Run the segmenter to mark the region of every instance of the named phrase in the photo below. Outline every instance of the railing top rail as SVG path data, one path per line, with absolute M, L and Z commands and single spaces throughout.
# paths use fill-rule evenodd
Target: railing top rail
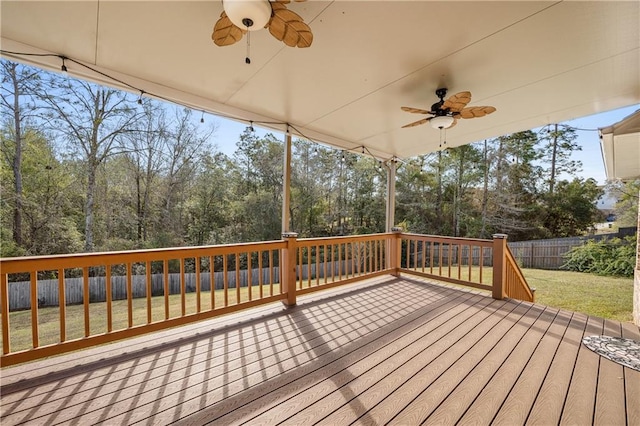
M 180 247 L 108 252 L 53 255 L 6 258 L 0 258 L 0 269 L 3 274 L 25 272 L 31 270 L 44 270 L 64 268 L 86 267 L 109 264 L 133 263 L 147 261 L 158 261 L 203 256 L 212 256 L 239 253 L 251 251 L 281 249 L 286 247 L 286 242 L 281 240 L 271 241 L 243 243 L 234 244 L 191 247 Z
M 485 246 L 490 246 L 493 244 L 493 240 L 472 238 L 454 237 L 431 235 L 422 234 L 406 233 L 402 233 L 400 237 L 413 240 L 425 240 L 436 241 L 451 242 L 459 244 L 470 243 L 474 243 L 478 245 Z
M 386 238 L 395 234 L 392 233 L 378 233 L 374 234 L 367 234 L 344 236 L 326 237 L 306 238 L 298 239 L 298 244 L 312 243 L 316 242 L 325 241 L 337 241 L 341 242 L 348 241 L 356 241 L 373 240 Z

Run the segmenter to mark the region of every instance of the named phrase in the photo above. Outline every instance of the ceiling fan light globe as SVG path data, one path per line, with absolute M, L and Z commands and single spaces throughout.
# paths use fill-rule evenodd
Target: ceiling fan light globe
M 430 125 L 435 129 L 444 129 L 448 128 L 453 124 L 454 120 L 454 118 L 450 116 L 437 116 L 430 119 Z
M 271 17 L 272 9 L 269 0 L 223 0 L 223 7 L 227 15 L 233 24 L 242 29 L 253 31 L 263 29 L 269 21 Z M 252 22 L 251 26 L 246 25 L 247 22 Z

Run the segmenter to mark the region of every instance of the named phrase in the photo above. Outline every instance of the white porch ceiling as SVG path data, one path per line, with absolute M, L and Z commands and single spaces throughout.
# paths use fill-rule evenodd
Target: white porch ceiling
M 245 41 L 226 47 L 216 47 L 209 37 L 222 9 L 221 1 L 1 1 L 1 48 L 6 51 L 59 54 L 82 62 L 141 89 L 199 109 L 245 121 L 289 122 L 309 138 L 338 147 L 355 150 L 362 145 L 381 158 L 413 156 L 438 150 L 440 132 L 427 125 L 404 129 L 400 127 L 421 117 L 400 111 L 402 105 L 428 109 L 437 99 L 434 93 L 438 87 L 447 87 L 450 94 L 469 89 L 473 95 L 470 105 L 494 105 L 498 111 L 482 119 L 462 120 L 446 134 L 447 146 L 456 146 L 488 138 L 640 103 L 640 1 L 491 2 L 373 1 L 311 1 L 289 4 L 312 28 L 315 40 L 309 49 L 288 48 L 273 38 L 267 30 L 251 33 L 251 65 L 245 65 Z M 4 57 L 60 71 L 60 58 L 18 56 L 5 53 Z M 72 63 L 67 63 L 70 74 L 119 87 L 119 85 Z M 284 131 L 285 125 L 269 124 L 263 126 Z

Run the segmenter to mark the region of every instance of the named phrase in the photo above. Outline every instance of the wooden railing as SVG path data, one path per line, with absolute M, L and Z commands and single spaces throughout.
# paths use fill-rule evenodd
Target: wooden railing
M 296 304 L 296 296 L 380 275 L 405 273 L 492 291 L 494 298 L 512 297 L 533 301 L 533 295 L 507 247 L 505 238 L 490 240 L 455 238 L 395 232 L 391 233 L 329 238 L 298 239 L 295 233 L 283 235 L 283 240 L 232 245 L 0 259 L 1 365 L 7 366 L 181 325 L 277 301 L 289 306 Z
M 268 242 L 205 247 L 33 257 L 2 259 L 0 263 L 0 300 L 2 319 L 2 365 L 4 366 L 92 346 L 192 322 L 283 299 L 287 296 L 285 287 L 281 285 L 280 256 L 287 246 L 285 241 Z M 13 293 L 19 294 L 20 287 L 28 287 L 29 305 L 27 310 L 15 311 L 11 303 L 10 286 Z M 57 281 L 54 303 L 37 290 L 51 278 Z M 66 300 L 75 293 L 80 293 L 80 305 L 69 304 Z
M 380 275 L 389 274 L 391 269 L 387 262 L 386 249 L 392 234 L 374 234 L 368 235 L 328 238 L 301 239 L 297 241 L 297 263 L 296 294 L 303 294 Z
M 428 235 L 409 234 L 403 233 L 398 241 L 399 245 L 397 262 L 401 272 L 452 283 L 487 290 L 492 290 L 492 252 L 493 244 L 492 240 L 459 238 Z
M 535 302 L 535 289 L 529 287 L 529 286 L 509 247 L 507 245 L 505 253 L 505 275 L 504 279 L 505 283 L 505 292 L 507 297 L 531 302 Z

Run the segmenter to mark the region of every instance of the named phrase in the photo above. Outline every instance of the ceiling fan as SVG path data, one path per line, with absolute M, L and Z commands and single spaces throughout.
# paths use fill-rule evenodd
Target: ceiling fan
M 223 8 L 224 9 L 214 27 L 212 35 L 213 42 L 219 46 L 228 46 L 240 41 L 245 33 L 267 28 L 273 37 L 291 47 L 305 48 L 310 46 L 314 38 L 310 28 L 300 16 L 286 7 L 290 0 L 222 0 Z M 306 0 L 294 0 L 298 3 Z
M 450 128 L 456 125 L 459 118 L 468 119 L 482 117 L 496 111 L 496 108 L 492 106 L 475 106 L 465 107 L 471 100 L 471 93 L 468 91 L 460 92 L 450 97 L 445 101 L 444 98 L 447 92 L 447 88 L 441 88 L 436 90 L 436 94 L 441 100 L 433 104 L 430 111 L 411 107 L 400 107 L 404 111 L 419 114 L 427 114 L 432 116 L 408 124 L 402 127 L 404 128 L 417 126 L 429 122 L 434 129 L 443 129 Z

